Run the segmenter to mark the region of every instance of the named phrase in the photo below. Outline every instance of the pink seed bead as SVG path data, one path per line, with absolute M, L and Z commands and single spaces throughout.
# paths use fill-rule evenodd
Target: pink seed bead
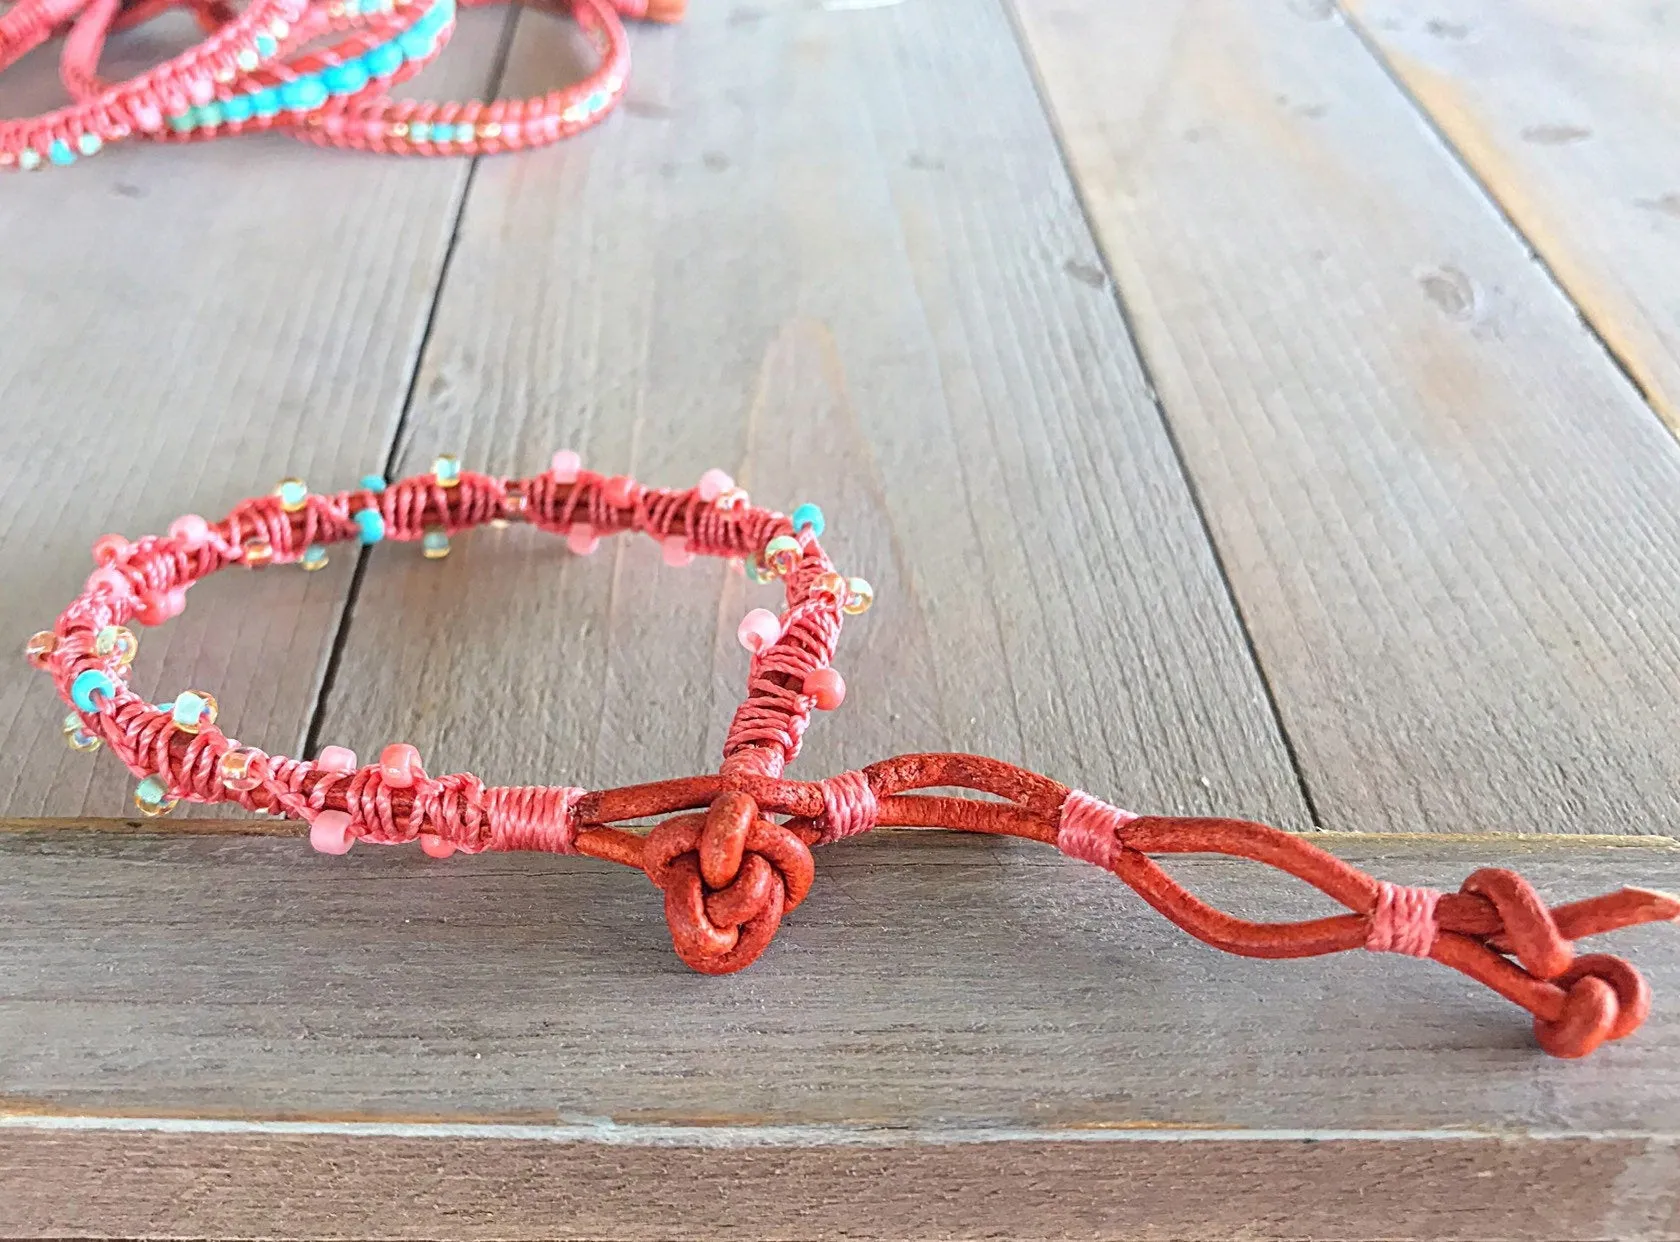
M 170 618 L 167 593 L 147 591 L 140 595 L 135 618 L 145 625 L 154 626 L 162 624 Z
M 422 833 L 418 835 L 421 848 L 428 856 L 441 859 L 449 857 L 456 852 L 456 846 L 438 835 L 430 833 Z
M 766 609 L 758 608 L 747 613 L 740 623 L 737 633 L 738 639 L 744 648 L 755 655 L 759 654 L 777 641 L 782 633 L 781 622 L 775 614 Z
M 813 698 L 816 708 L 826 711 L 836 710 L 841 704 L 845 695 L 845 683 L 840 674 L 832 668 L 817 668 L 807 674 L 803 680 L 802 687 L 804 695 Z
M 572 527 L 566 537 L 567 546 L 572 553 L 581 556 L 591 555 L 598 547 L 600 542 L 591 525 L 579 522 Z
M 209 539 L 209 524 L 202 516 L 195 514 L 187 514 L 175 519 L 168 528 L 169 535 L 180 543 L 185 550 L 193 551 L 203 546 Z
M 154 131 L 162 127 L 163 121 L 161 110 L 154 105 L 146 104 L 135 104 L 132 109 L 132 113 L 136 126 L 143 131 Z
M 637 486 L 634 480 L 626 476 L 613 476 L 605 481 L 602 487 L 602 495 L 605 502 L 616 508 L 628 507 L 633 504 Z
M 319 770 L 343 774 L 355 773 L 358 767 L 357 757 L 354 751 L 340 746 L 330 745 L 321 749 L 315 761 L 315 765 Z
M 551 460 L 550 472 L 559 483 L 575 483 L 581 468 L 581 458 L 577 452 L 569 450 L 561 450 L 554 453 Z
M 112 565 L 129 546 L 128 541 L 121 535 L 112 533 L 103 535 L 96 539 L 92 547 L 93 560 L 98 566 L 105 567 Z
M 193 103 L 197 105 L 208 104 L 214 97 L 214 82 L 208 78 L 196 78 L 187 83 L 188 93 Z
M 182 586 L 176 586 L 169 589 L 165 596 L 165 607 L 168 617 L 180 616 L 184 611 L 186 604 L 186 589 Z
M 702 474 L 697 485 L 697 492 L 701 500 L 708 503 L 715 501 L 734 486 L 734 481 L 728 473 L 718 468 L 710 468 Z
M 672 536 L 661 541 L 663 563 L 670 567 L 684 567 L 692 563 L 696 557 L 688 549 L 686 537 L 681 536 Z
M 406 743 L 392 743 L 382 750 L 379 763 L 383 784 L 393 788 L 409 788 L 415 783 L 416 777 L 423 775 L 419 754 L 415 747 Z
M 101 588 L 111 591 L 117 598 L 127 598 L 133 595 L 132 585 L 126 575 L 113 568 L 103 567 L 91 572 L 85 584 L 85 591 L 92 592 Z
M 341 855 L 347 853 L 355 842 L 351 832 L 351 817 L 347 812 L 329 809 L 317 812 L 310 825 L 310 844 L 316 851 L 332 855 Z

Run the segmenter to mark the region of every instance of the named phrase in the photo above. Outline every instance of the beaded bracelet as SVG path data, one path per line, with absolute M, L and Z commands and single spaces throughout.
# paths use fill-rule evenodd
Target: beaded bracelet
M 96 74 L 108 31 L 164 7 L 154 0 L 124 11 L 117 0 L 22 0 L 0 19 L 0 69 L 37 45 L 74 13 L 61 60 L 61 76 L 78 104 L 43 117 L 0 123 L 0 165 L 27 171 L 50 164 L 67 165 L 135 132 L 164 141 L 196 141 L 279 127 L 313 143 L 398 154 L 477 155 L 541 146 L 572 135 L 604 119 L 622 94 L 629 72 L 629 48 L 619 15 L 666 23 L 681 20 L 685 0 L 558 0 L 551 6 L 572 14 L 602 60 L 584 80 L 526 100 L 435 102 L 391 101 L 383 93 L 435 60 L 453 31 L 455 0 L 295 0 L 284 17 L 256 27 L 221 60 L 195 49 L 125 85 L 108 86 Z M 226 42 L 230 31 L 248 24 L 249 14 L 235 18 L 220 3 L 193 0 L 200 21 L 212 31 L 203 49 Z M 319 36 L 348 32 L 350 36 L 323 50 L 300 50 Z
M 455 457 L 438 457 L 431 472 L 392 483 L 371 475 L 352 491 L 316 495 L 298 478 L 240 504 L 220 523 L 187 514 L 158 537 L 103 536 L 93 545 L 97 569 L 54 627 L 31 637 L 25 651 L 73 708 L 63 727 L 71 747 L 88 752 L 107 743 L 140 779 L 134 800 L 145 815 L 164 814 L 179 801 L 225 802 L 306 822 L 314 849 L 341 855 L 356 842 L 415 843 L 432 858 L 493 849 L 585 854 L 640 869 L 660 890 L 677 955 L 701 973 L 730 973 L 753 962 L 814 883 L 813 848 L 889 824 L 1007 835 L 1043 842 L 1116 875 L 1166 918 L 1205 943 L 1235 954 L 1271 958 L 1305 957 L 1358 948 L 1431 959 L 1461 971 L 1531 1012 L 1538 1045 L 1557 1057 L 1578 1057 L 1636 1030 L 1650 1010 L 1650 989 L 1632 965 L 1612 955 L 1575 955 L 1574 940 L 1636 923 L 1680 919 L 1680 898 L 1636 887 L 1551 908 L 1511 870 L 1481 868 L 1454 894 L 1378 881 L 1293 834 L 1245 820 L 1137 815 L 1005 762 L 964 754 L 906 754 L 811 783 L 784 778 L 814 711 L 839 708 L 847 690 L 832 661 L 845 617 L 866 611 L 874 595 L 866 581 L 840 575 L 819 543 L 825 519 L 813 504 L 786 515 L 756 507 L 722 470 L 709 470 L 692 489 L 660 490 L 583 470 L 576 453 L 557 452 L 547 472 L 517 481 L 463 471 Z M 183 610 L 187 588 L 219 568 L 296 562 L 308 571 L 324 566 L 333 542 L 419 541 L 426 558 L 446 557 L 461 530 L 522 521 L 562 536 L 573 553 L 588 555 L 606 534 L 638 530 L 660 541 L 666 565 L 683 566 L 699 554 L 729 558 L 758 583 L 782 582 L 783 609 L 748 611 L 737 632 L 750 657 L 746 696 L 730 723 L 718 772 L 594 792 L 571 786 L 488 787 L 469 773 L 430 776 L 412 744 L 392 743 L 368 766 L 343 747 L 327 746 L 310 761 L 268 754 L 224 734 L 213 694 L 191 689 L 151 705 L 127 686 L 138 642 L 126 623 L 160 624 Z M 1296 922 L 1262 923 L 1239 919 L 1202 902 L 1174 881 L 1149 855 L 1210 851 L 1265 863 L 1297 877 L 1344 905 L 1350 913 Z M 973 791 L 992 800 L 913 792 L 940 788 Z M 613 825 L 664 818 L 644 834 Z

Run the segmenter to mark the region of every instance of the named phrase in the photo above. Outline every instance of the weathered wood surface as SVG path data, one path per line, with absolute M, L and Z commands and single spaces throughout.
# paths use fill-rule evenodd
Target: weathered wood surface
M 127 143 L 67 170 L 7 176 L 0 198 L 0 232 L 7 238 L 0 273 L 0 536 L 6 548 L 0 627 L 7 648 L 0 673 L 0 815 L 129 815 L 132 780 L 117 762 L 69 753 L 59 732 L 64 710 L 47 681 L 14 656 L 28 634 L 51 624 L 93 568 L 87 550 L 101 532 L 152 533 L 186 510 L 214 516 L 291 473 L 336 488 L 385 465 L 466 178 L 463 162 L 380 160 L 321 151 L 278 135 L 164 151 Z M 166 627 L 143 632 L 135 685 L 164 698 L 189 685 L 213 689 L 224 708 L 223 725 L 269 750 L 295 750 L 304 740 L 351 577 L 351 557 L 305 579 L 283 572 L 210 582 L 194 589 L 187 613 Z M 486 81 L 505 13 L 471 14 L 427 85 L 432 90 L 474 91 Z M 16 115 L 58 103 L 53 62 L 39 54 L 0 80 L 0 111 Z M 185 17 L 117 41 L 113 72 L 130 74 L 160 58 L 192 25 Z
M 1423 9 L 1393 0 L 1348 0 L 1349 15 L 1557 276 L 1566 292 L 1669 423 L 1680 431 L 1680 74 L 1680 30 L 1671 7 L 1628 0 L 1609 0 L 1586 7 L 1563 0 L 1452 0 Z
M 678 486 L 721 464 L 776 508 L 814 499 L 831 515 L 827 548 L 878 588 L 875 609 L 848 624 L 837 661 L 851 688 L 842 714 L 814 721 L 799 770 L 821 775 L 906 750 L 967 749 L 1019 761 L 1132 803 L 1188 811 L 1230 807 L 1297 827 L 1307 823 L 1295 781 L 1180 469 L 1139 370 L 1018 48 L 993 0 L 844 12 L 788 0 L 749 7 L 698 4 L 683 26 L 642 33 L 625 113 L 609 127 L 550 152 L 484 165 L 476 178 L 404 434 L 401 469 L 420 470 L 442 449 L 499 471 L 540 469 L 555 446 L 577 446 L 594 467 Z M 555 539 L 512 530 L 468 539 L 441 565 L 399 549 L 378 551 L 356 604 L 320 736 L 359 747 L 411 738 L 436 769 L 471 769 L 490 781 L 610 785 L 713 770 L 747 667 L 733 632 L 742 612 L 775 596 L 714 563 L 664 570 L 653 544 L 620 542 L 579 563 Z M 554 72 L 556 25 L 523 21 L 508 81 L 535 84 Z
M 1668 832 L 1680 816 L 1680 628 L 1680 450 L 1510 228 L 1328 3 L 1087 4 L 1079 0 L 1015 0 L 1050 107 L 1187 464 L 1321 822 L 1328 827 L 1370 829 Z
M 0 1106 L 0 1234 L 457 1237 L 886 1236 L 1680 1237 L 1680 937 L 1659 926 L 1603 940 L 1652 977 L 1657 1005 L 1645 1030 L 1581 1063 L 1554 1062 L 1535 1050 L 1522 1011 L 1436 965 L 1362 954 L 1288 964 L 1235 959 L 1190 941 L 1113 880 L 1039 846 L 899 832 L 822 852 L 817 886 L 760 964 L 730 980 L 693 976 L 671 956 L 656 891 L 638 875 L 589 860 L 495 855 L 441 866 L 408 849 L 359 848 L 342 860 L 314 857 L 299 840 L 56 831 L 0 834 Z M 1554 902 L 1631 883 L 1680 888 L 1680 849 L 1635 843 L 1327 837 L 1341 855 L 1386 878 L 1452 887 L 1481 864 L 1519 868 Z M 1172 868 L 1206 898 L 1255 917 L 1301 917 L 1328 903 L 1275 873 L 1201 857 Z

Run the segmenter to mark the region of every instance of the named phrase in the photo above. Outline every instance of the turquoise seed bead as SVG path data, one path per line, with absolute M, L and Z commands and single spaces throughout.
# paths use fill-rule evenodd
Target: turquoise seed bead
M 17 164 L 20 170 L 31 171 L 39 168 L 42 161 L 41 154 L 32 147 L 25 147 L 17 154 Z
M 157 815 L 165 813 L 174 807 L 176 802 L 168 797 L 168 786 L 160 776 L 154 774 L 144 778 L 138 783 L 134 795 L 134 800 L 139 809 L 149 815 Z
M 90 713 L 98 710 L 97 696 L 112 697 L 115 693 L 115 684 L 111 676 L 103 670 L 89 669 L 78 674 L 71 684 L 71 695 L 74 705 L 83 712 Z
M 283 508 L 289 512 L 295 512 L 307 503 L 308 493 L 307 485 L 299 480 L 287 479 L 279 485 L 277 492 Z
M 103 141 L 99 135 L 89 132 L 84 132 L 78 139 L 77 145 L 80 153 L 84 156 L 91 156 L 97 153 L 102 149 Z
M 179 694 L 172 704 L 171 711 L 172 719 L 176 726 L 197 733 L 207 707 L 205 700 L 194 692 L 187 691 Z
M 223 119 L 223 112 L 219 103 L 212 102 L 194 108 L 192 113 L 198 126 L 204 128 L 213 128 L 219 125 Z
M 49 145 L 48 158 L 54 164 L 60 166 L 67 166 L 75 162 L 76 155 L 67 142 L 61 139 L 56 139 Z
M 432 31 L 421 28 L 421 22 L 398 36 L 396 42 L 407 60 L 424 60 L 430 53 L 435 38 Z M 425 124 L 421 123 L 420 128 L 430 129 Z M 411 125 L 411 134 L 415 127 Z
M 189 109 L 188 111 L 168 118 L 167 123 L 171 130 L 183 133 L 191 131 L 196 125 L 194 109 Z
M 360 533 L 360 542 L 365 546 L 376 544 L 384 538 L 386 529 L 383 517 L 379 510 L 370 508 L 357 511 L 353 516 Z
M 404 57 L 401 48 L 394 42 L 388 42 L 370 49 L 361 58 L 362 64 L 372 78 L 382 78 L 390 76 L 402 65 Z
M 279 92 L 273 88 L 265 88 L 255 92 L 250 96 L 255 114 L 260 117 L 271 117 L 278 113 L 280 106 Z
M 330 94 L 337 96 L 350 95 L 362 89 L 368 84 L 369 76 L 367 70 L 360 60 L 356 59 L 322 69 L 320 76 L 321 83 Z
M 266 33 L 256 35 L 254 41 L 257 52 L 262 59 L 267 59 L 275 55 L 278 49 L 278 45 L 275 39 Z
M 461 475 L 461 465 L 459 459 L 451 455 L 440 455 L 434 460 L 432 473 L 437 483 L 444 487 L 453 487 L 459 483 Z
M 247 94 L 236 95 L 222 103 L 223 118 L 229 122 L 243 122 L 250 118 L 254 109 L 254 104 L 252 96 Z
M 235 56 L 235 63 L 239 69 L 245 72 L 250 72 L 256 69 L 260 63 L 260 58 L 257 52 L 251 48 L 239 49 Z
M 450 542 L 448 534 L 441 530 L 429 530 L 424 533 L 422 540 L 422 551 L 427 559 L 440 559 L 448 554 L 450 550 Z
M 592 113 L 602 110 L 608 102 L 608 97 L 605 92 L 597 91 L 592 93 L 584 100 L 584 106 L 588 112 Z
M 329 98 L 327 89 L 318 75 L 304 75 L 279 87 L 281 105 L 290 111 L 307 112 L 319 107 Z
M 360 489 L 376 493 L 381 493 L 386 490 L 387 484 L 383 476 L 376 474 L 363 475 L 359 482 Z
M 409 131 L 410 139 L 415 142 L 426 142 L 430 140 L 431 132 L 431 126 L 424 122 L 415 122 L 410 124 Z
M 814 537 L 821 537 L 825 529 L 825 521 L 823 513 L 817 505 L 809 503 L 802 503 L 792 512 L 791 521 L 796 532 L 808 527 Z
M 153 710 L 160 713 L 169 714 L 173 714 L 174 701 L 170 700 L 153 705 Z
M 475 137 L 475 127 L 469 123 L 462 123 L 455 126 L 455 142 L 460 143 L 468 143 L 473 141 Z

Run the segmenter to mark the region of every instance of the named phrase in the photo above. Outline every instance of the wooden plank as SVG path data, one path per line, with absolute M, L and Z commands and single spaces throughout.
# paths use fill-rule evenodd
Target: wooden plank
M 466 178 L 461 160 L 403 161 L 322 151 L 276 135 L 186 148 L 125 144 L 68 169 L 8 178 L 0 203 L 0 229 L 10 241 L 0 287 L 0 429 L 9 448 L 0 467 L 0 536 L 10 551 L 0 624 L 9 645 L 52 623 L 92 569 L 87 549 L 102 532 L 152 533 L 186 510 L 216 515 L 292 473 L 334 489 L 385 465 Z M 134 683 L 164 698 L 189 685 L 213 689 L 224 706 L 223 725 L 264 748 L 285 751 L 302 744 L 350 579 L 351 557 L 303 580 L 288 570 L 201 585 L 182 619 L 144 634 Z M 130 815 L 130 777 L 106 755 L 98 763 L 66 750 L 58 726 L 65 712 L 44 678 L 11 656 L 0 667 L 0 746 L 11 759 L 0 782 L 0 813 L 12 815 Z M 471 14 L 425 87 L 440 92 L 478 92 L 487 80 L 506 13 Z M 0 108 L 13 115 L 56 105 L 52 62 L 38 54 L 0 83 Z M 166 55 L 193 26 L 181 15 L 117 40 L 114 72 L 128 75 Z
M 1667 832 L 1680 814 L 1680 721 L 1672 692 L 1680 670 L 1675 601 L 1680 579 L 1680 451 L 1508 227 L 1328 3 L 1088 4 L 1071 0 L 1016 0 L 1022 26 L 1083 194 L 1189 468 L 1323 825 L 1359 829 Z
M 1662 7 L 1622 0 L 1585 7 L 1558 0 L 1524 0 L 1516 5 L 1460 0 L 1430 6 L 1427 14 L 1392 0 L 1349 0 L 1350 18 L 1506 211 L 1669 425 L 1680 430 L 1680 185 L 1680 86 L 1673 69 L 1680 60 L 1680 32 Z
M 1242 808 L 1296 826 L 1307 816 L 1198 517 L 1109 293 L 1021 57 L 994 0 L 853 10 L 783 0 L 751 6 L 698 6 L 681 28 L 641 31 L 625 115 L 562 150 L 484 167 L 474 184 L 401 455 L 404 469 L 424 470 L 436 451 L 458 450 L 473 468 L 532 472 L 561 444 L 579 448 L 596 468 L 678 486 L 721 464 L 774 506 L 817 500 L 831 517 L 827 545 L 845 568 L 877 584 L 876 608 L 848 626 L 838 661 L 852 689 L 841 716 L 814 722 L 800 771 L 822 774 L 905 750 L 954 747 L 1001 755 L 1151 808 Z M 746 670 L 733 630 L 746 608 L 775 597 L 712 564 L 668 572 L 645 540 L 576 562 L 554 541 L 517 528 L 466 540 L 447 562 L 425 564 L 411 549 L 378 552 L 357 603 L 321 738 L 369 751 L 396 737 L 415 741 L 435 770 L 472 770 L 493 783 L 566 782 L 598 786 L 713 770 Z M 535 85 L 551 76 L 564 36 L 550 19 L 522 17 L 508 79 Z
M 1680 939 L 1671 927 L 1636 928 L 1601 942 L 1648 974 L 1657 998 L 1646 1028 L 1580 1063 L 1552 1061 L 1534 1049 L 1522 1011 L 1437 965 L 1361 954 L 1297 962 L 1258 962 L 1219 954 L 1177 932 L 1109 876 L 1017 842 L 895 831 L 822 853 L 816 888 L 760 963 L 728 980 L 690 975 L 670 955 L 657 893 L 638 876 L 589 859 L 502 855 L 439 866 L 413 850 L 364 848 L 325 860 L 296 840 L 61 831 L 0 833 L 0 1185 L 0 1235 L 235 1237 L 934 1237 L 1680 1237 Z M 1383 878 L 1452 887 L 1483 864 L 1519 869 L 1554 903 L 1629 884 L 1680 888 L 1680 851 L 1672 843 L 1326 835 L 1339 854 Z M 1270 871 L 1188 856 L 1172 868 L 1208 900 L 1253 917 L 1298 917 L 1326 909 L 1324 900 Z

